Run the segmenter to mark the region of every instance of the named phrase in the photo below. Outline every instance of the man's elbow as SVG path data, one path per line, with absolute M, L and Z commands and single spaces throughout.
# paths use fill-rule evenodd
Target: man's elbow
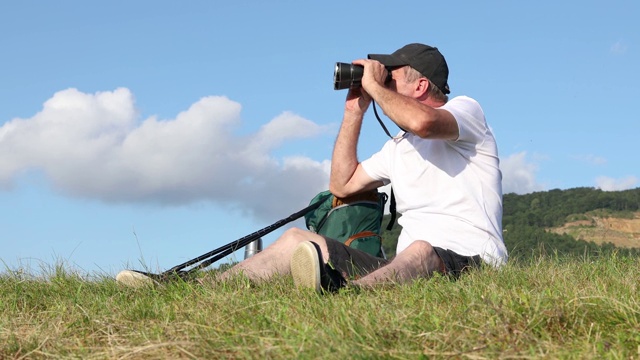
M 406 124 L 406 131 L 415 135 L 421 138 L 427 138 L 432 135 L 433 131 L 433 125 L 428 118 L 415 118 L 410 123 Z
M 339 198 L 343 198 L 347 196 L 346 190 L 344 186 L 340 186 L 335 184 L 330 183 L 329 187 L 329 191 L 335 196 Z

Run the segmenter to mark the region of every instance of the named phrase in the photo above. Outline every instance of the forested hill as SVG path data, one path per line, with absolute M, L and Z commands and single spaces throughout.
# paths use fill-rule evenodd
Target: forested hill
M 510 258 L 514 260 L 543 255 L 585 255 L 594 256 L 604 252 L 617 251 L 624 254 L 640 255 L 640 246 L 635 244 L 640 244 L 640 230 L 633 226 L 624 227 L 620 230 L 630 240 L 625 247 L 618 247 L 612 235 L 610 240 L 606 234 L 614 234 L 613 230 L 597 232 L 603 223 L 611 227 L 611 222 L 602 222 L 601 219 L 613 218 L 635 224 L 640 223 L 640 188 L 631 190 L 608 192 L 592 188 L 575 188 L 564 190 L 559 189 L 522 195 L 512 194 L 505 194 L 503 198 L 503 236 L 510 254 Z M 395 254 L 395 246 L 400 229 L 397 224 L 392 231 L 384 233 L 385 250 L 388 255 Z M 597 235 L 589 236 L 592 234 L 601 234 L 599 239 L 595 240 Z M 386 226 L 388 217 L 382 225 Z

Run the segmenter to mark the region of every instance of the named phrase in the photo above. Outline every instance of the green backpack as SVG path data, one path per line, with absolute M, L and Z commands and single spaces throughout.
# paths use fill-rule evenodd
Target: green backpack
M 320 202 L 319 207 L 305 215 L 306 226 L 311 231 L 339 241 L 351 247 L 365 252 L 377 257 L 386 258 L 382 246 L 382 221 L 387 197 L 385 193 L 375 190 L 359 194 L 340 200 L 328 191 L 321 192 L 312 199 L 310 204 Z

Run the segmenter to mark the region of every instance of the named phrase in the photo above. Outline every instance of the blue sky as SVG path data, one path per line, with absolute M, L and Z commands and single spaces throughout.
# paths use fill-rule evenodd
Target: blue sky
M 341 118 L 345 92 L 332 90 L 333 63 L 349 62 L 372 53 L 389 53 L 411 41 L 437 46 L 449 61 L 451 96 L 468 95 L 479 100 L 499 143 L 504 192 L 526 193 L 557 188 L 594 187 L 608 191 L 640 187 L 640 165 L 637 148 L 640 119 L 635 107 L 640 97 L 640 3 L 636 1 L 570 1 L 346 2 L 244 1 L 226 2 L 112 1 L 103 3 L 70 0 L 57 2 L 3 1 L 0 5 L 0 235 L 0 259 L 4 269 L 46 270 L 57 264 L 89 274 L 114 274 L 123 268 L 166 269 L 275 222 L 304 207 L 315 194 L 327 187 L 331 150 Z M 364 159 L 381 147 L 386 138 L 371 112 L 367 116 L 359 145 L 359 156 Z M 268 245 L 280 231 L 263 239 Z

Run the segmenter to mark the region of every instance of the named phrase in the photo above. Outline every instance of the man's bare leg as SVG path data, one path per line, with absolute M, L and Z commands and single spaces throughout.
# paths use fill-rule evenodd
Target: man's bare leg
M 323 237 L 315 233 L 297 228 L 291 228 L 273 243 L 262 251 L 236 265 L 219 276 L 218 279 L 223 281 L 238 275 L 242 274 L 254 282 L 259 282 L 267 280 L 275 275 L 285 275 L 290 274 L 290 258 L 297 245 L 305 241 L 312 241 L 319 245 L 323 260 L 322 261 L 326 262 L 328 258 L 328 251 L 326 243 Z
M 431 245 L 425 241 L 418 240 L 413 242 L 403 251 L 399 254 L 388 264 L 351 283 L 358 286 L 372 286 L 377 284 L 392 283 L 404 283 L 420 277 L 430 277 L 435 271 L 444 272 L 444 264 Z

